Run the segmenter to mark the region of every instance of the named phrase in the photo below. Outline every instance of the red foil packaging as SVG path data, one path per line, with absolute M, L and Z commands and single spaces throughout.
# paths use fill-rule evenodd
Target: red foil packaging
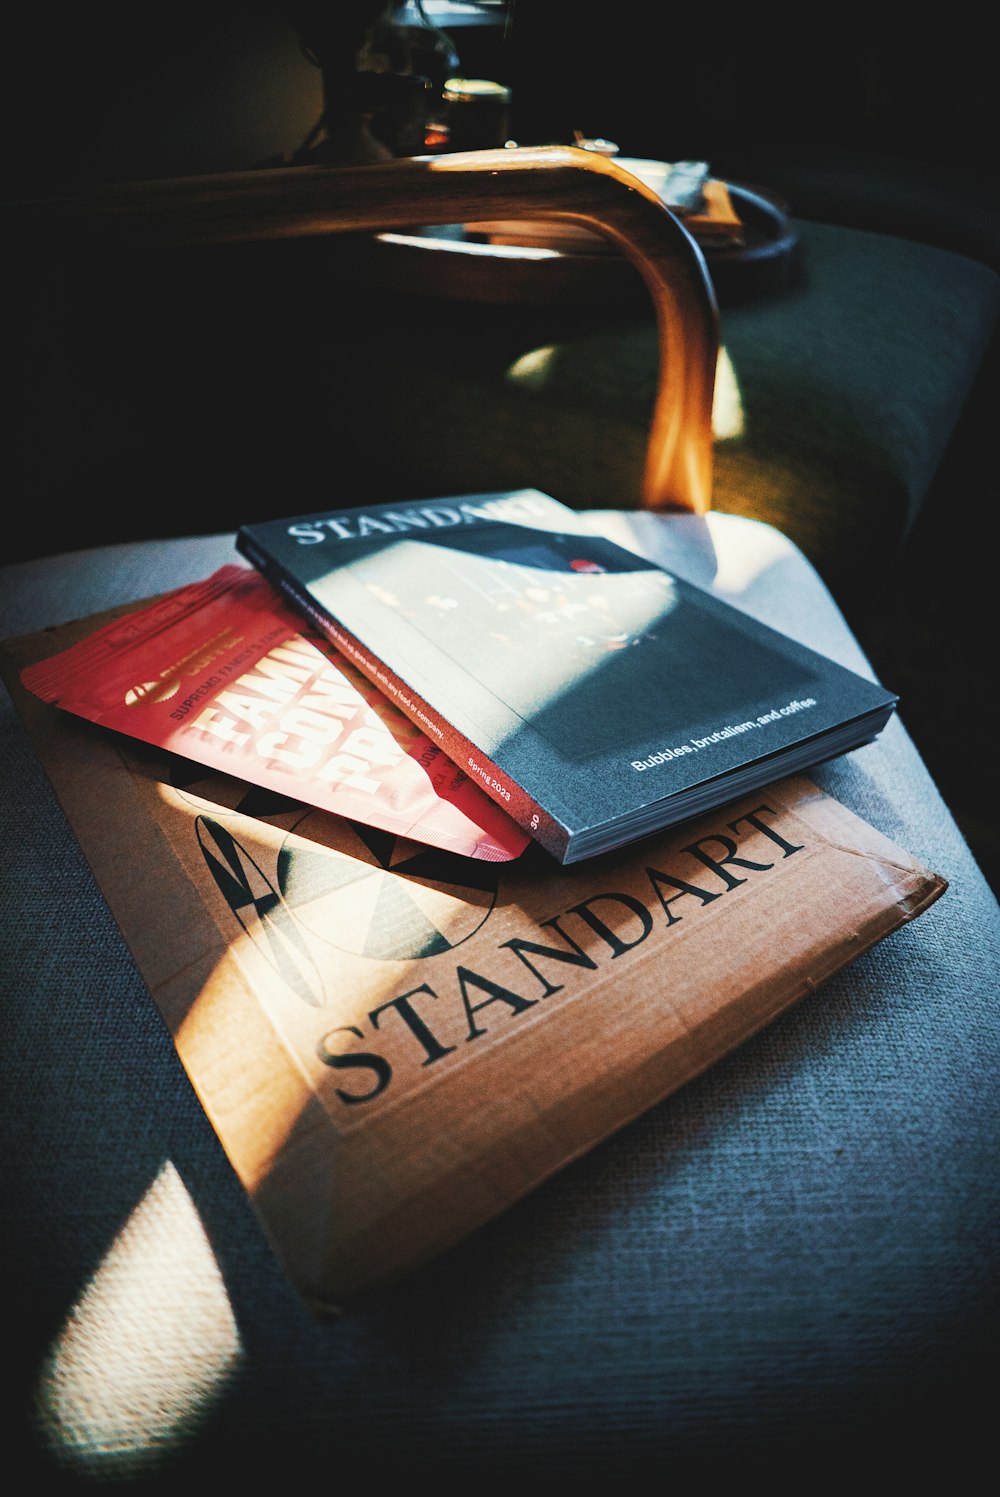
M 500 862 L 518 857 L 529 838 L 451 759 L 348 663 L 254 569 L 228 564 L 209 577 L 112 621 L 72 647 L 21 672 L 22 684 L 44 702 L 231 776 L 372 827 L 478 859 Z

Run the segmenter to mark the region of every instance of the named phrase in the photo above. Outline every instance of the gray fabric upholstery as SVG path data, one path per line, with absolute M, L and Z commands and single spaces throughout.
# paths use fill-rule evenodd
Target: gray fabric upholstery
M 800 546 L 842 602 L 870 585 L 913 525 L 985 355 L 1000 309 L 1000 277 L 989 267 L 951 251 L 863 230 L 800 220 L 795 261 L 781 288 L 721 306 L 725 390 L 737 392 L 737 408 L 718 399 L 713 508 L 774 523 Z M 368 455 L 359 468 L 407 492 L 436 493 L 482 487 L 484 471 L 498 488 L 535 484 L 577 508 L 637 506 L 659 353 L 654 328 L 640 290 L 632 307 L 543 309 L 390 302 L 380 307 L 377 335 L 369 322 L 351 348 L 349 388 L 331 367 L 331 386 L 349 419 L 343 440 Z M 387 412 L 392 412 L 392 442 L 379 435 Z
M 733 1054 L 443 1257 L 323 1326 L 302 1308 L 274 1260 L 4 693 L 2 718 L 3 1194 L 8 1330 L 7 1460 L 50 1488 L 85 1489 L 101 1478 L 173 1493 L 192 1481 L 310 1481 L 578 1476 L 730 1477 L 871 1473 L 881 1456 L 893 1476 L 975 1448 L 979 1352 L 996 1336 L 998 1185 L 997 992 L 1000 910 L 905 732 L 905 705 L 879 741 L 816 772 L 824 786 L 950 881 L 936 904 Z M 610 514 L 600 518 L 619 539 L 631 535 L 686 574 L 857 668 L 867 667 L 836 606 L 801 552 L 769 526 L 728 514 L 697 518 Z M 233 555 L 231 536 L 115 547 L 20 564 L 2 571 L 2 634 L 18 634 L 206 575 Z

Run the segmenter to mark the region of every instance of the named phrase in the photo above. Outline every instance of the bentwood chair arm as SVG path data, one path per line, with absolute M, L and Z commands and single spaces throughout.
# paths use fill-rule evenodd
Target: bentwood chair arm
M 7 234 L 62 238 L 137 247 L 192 246 L 363 231 L 378 232 L 408 226 L 503 218 L 528 218 L 572 222 L 610 237 L 643 276 L 653 302 L 659 334 L 659 372 L 640 500 L 645 508 L 705 512 L 710 508 L 712 475 L 712 407 L 718 347 L 718 312 L 713 288 L 700 250 L 680 222 L 653 191 L 615 161 L 578 148 L 547 145 L 409 158 L 365 166 L 308 165 L 101 186 L 72 196 L 7 204 L 2 213 Z

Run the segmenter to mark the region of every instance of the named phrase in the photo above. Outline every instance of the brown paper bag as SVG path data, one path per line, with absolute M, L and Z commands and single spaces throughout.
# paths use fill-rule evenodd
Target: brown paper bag
M 248 787 L 46 706 L 19 686 L 19 669 L 98 626 L 93 619 L 2 646 L 2 671 L 37 752 L 222 1143 L 292 1281 L 318 1313 L 403 1272 L 473 1231 L 566 1164 L 692 1078 L 940 896 L 946 882 L 804 778 L 778 783 L 710 816 L 614 854 L 562 869 L 534 845 L 515 863 L 484 863 L 420 845 L 306 806 L 279 801 L 271 814 L 249 814 Z

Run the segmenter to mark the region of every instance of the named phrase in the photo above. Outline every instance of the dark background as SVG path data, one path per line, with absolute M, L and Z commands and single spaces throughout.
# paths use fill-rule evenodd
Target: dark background
M 899 24 L 898 13 L 871 6 L 862 26 L 819 22 L 811 12 L 760 17 L 750 9 L 686 16 L 653 0 L 602 8 L 559 0 L 513 0 L 507 5 L 485 3 L 475 25 L 458 10 L 447 25 L 465 73 L 495 78 L 513 87 L 512 131 L 521 144 L 571 140 L 573 130 L 614 138 L 625 154 L 726 159 L 768 144 L 808 151 L 855 148 L 940 164 L 961 176 L 972 166 L 995 177 L 994 116 L 995 66 L 992 48 L 962 26 Z M 13 6 L 5 14 L 6 196 L 43 192 L 84 182 L 248 167 L 298 145 L 314 122 L 313 100 L 305 96 L 297 42 L 335 19 L 346 37 L 349 17 L 376 8 L 347 0 L 318 4 L 179 0 L 150 7 L 112 1 L 97 7 Z

